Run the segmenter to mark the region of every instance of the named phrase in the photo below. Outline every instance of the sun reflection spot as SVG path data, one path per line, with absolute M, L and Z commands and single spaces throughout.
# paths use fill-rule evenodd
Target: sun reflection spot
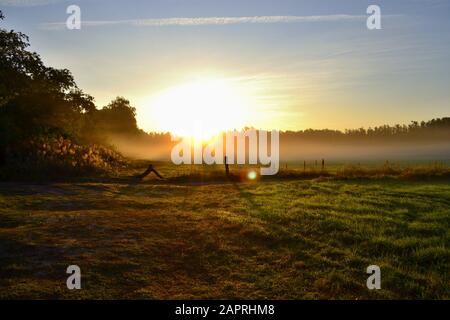
M 257 177 L 257 173 L 254 171 L 249 171 L 247 175 L 248 179 L 253 180 L 255 180 Z

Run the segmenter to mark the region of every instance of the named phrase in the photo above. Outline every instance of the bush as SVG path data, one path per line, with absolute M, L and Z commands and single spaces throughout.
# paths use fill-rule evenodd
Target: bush
M 104 173 L 115 173 L 127 164 L 126 160 L 117 152 L 107 147 L 95 144 L 87 145 L 77 144 L 70 139 L 59 136 L 40 136 L 24 141 L 9 148 L 6 153 L 6 167 L 2 175 L 3 179 L 22 177 L 38 177 L 75 176 Z

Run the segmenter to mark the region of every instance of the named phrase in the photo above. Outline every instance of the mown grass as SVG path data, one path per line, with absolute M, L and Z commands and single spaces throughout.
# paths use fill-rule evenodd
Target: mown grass
M 176 179 L 177 175 L 196 174 L 181 171 L 195 169 L 160 166 L 168 181 L 158 181 L 151 178 L 140 183 L 129 181 L 82 182 L 37 184 L 23 183 L 0 183 L 0 298 L 64 298 L 111 298 L 128 299 L 139 298 L 160 299 L 177 298 L 362 299 L 396 298 L 403 299 L 449 299 L 450 225 L 450 183 L 441 180 L 415 181 L 399 179 L 311 179 L 307 180 L 287 179 L 239 182 L 227 181 L 196 183 Z M 69 291 L 66 287 L 66 267 L 72 264 L 80 265 L 83 290 Z M 366 267 L 373 264 L 380 265 L 382 272 L 382 289 L 370 291 L 366 286 Z M 138 166 L 126 174 L 143 169 Z

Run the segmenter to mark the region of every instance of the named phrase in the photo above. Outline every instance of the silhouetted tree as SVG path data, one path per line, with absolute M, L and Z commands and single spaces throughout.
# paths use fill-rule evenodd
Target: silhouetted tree
M 83 113 L 92 112 L 95 108 L 92 97 L 83 93 L 77 86 L 69 70 L 65 69 L 56 69 L 45 66 L 37 53 L 28 51 L 29 43 L 28 37 L 21 32 L 10 31 L 0 28 L 0 163 L 4 163 L 6 149 L 16 142 L 36 134 L 49 133 L 55 133 L 76 136 L 80 134 L 84 124 Z
M 122 97 L 118 97 L 106 106 L 97 112 L 96 117 L 97 126 L 101 132 L 117 134 L 137 134 L 139 131 L 136 120 L 136 109 L 130 105 L 130 102 L 126 99 Z

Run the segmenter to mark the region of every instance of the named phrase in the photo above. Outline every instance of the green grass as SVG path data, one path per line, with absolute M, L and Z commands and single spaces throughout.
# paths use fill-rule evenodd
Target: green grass
M 36 299 L 59 298 L 112 298 L 127 299 L 138 298 L 161 299 L 177 298 L 302 299 L 392 299 L 450 299 L 450 227 L 450 183 L 441 180 L 415 181 L 399 179 L 362 179 L 358 180 L 314 179 L 307 180 L 285 179 L 240 183 L 223 181 L 200 183 L 175 179 L 178 175 L 190 176 L 199 168 L 159 166 L 168 181 L 157 181 L 151 178 L 141 183 L 129 182 L 125 179 L 116 181 L 33 184 L 29 183 L 0 183 L 0 299 L 29 298 Z M 83 290 L 69 291 L 66 287 L 66 267 L 72 264 L 80 265 Z M 366 267 L 373 264 L 380 265 L 382 274 L 382 289 L 370 291 L 366 286 Z M 131 174 L 142 169 L 138 166 L 126 173 Z

